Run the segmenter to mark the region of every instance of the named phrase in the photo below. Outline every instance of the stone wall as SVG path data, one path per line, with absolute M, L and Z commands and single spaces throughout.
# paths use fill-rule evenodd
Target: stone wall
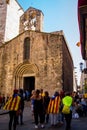
M 72 92 L 73 90 L 73 69 L 74 67 L 72 57 L 68 47 L 65 40 L 63 38 L 62 44 L 63 42 L 63 52 L 62 50 L 63 54 L 63 88 L 65 91 L 69 91 Z
M 30 37 L 30 56 L 29 63 L 31 64 L 35 64 L 39 69 L 39 71 L 35 78 L 36 78 L 35 87 L 36 88 L 43 88 L 47 90 L 51 89 L 50 90 L 51 94 L 57 86 L 57 82 L 60 80 L 61 76 L 61 70 L 62 64 L 60 58 L 60 53 L 61 43 L 57 35 L 51 34 L 42 33 L 36 32 L 30 32 L 28 31 L 20 35 L 6 44 L 1 47 L 0 50 L 2 55 L 0 57 L 1 62 L 0 67 L 0 73 L 2 82 L 0 82 L 0 87 L 2 87 L 2 89 L 3 93 L 7 91 L 5 90 L 9 91 L 6 93 L 8 93 L 14 89 L 13 80 L 13 76 L 15 69 L 19 64 L 24 62 L 23 59 L 23 48 L 24 40 L 26 37 Z

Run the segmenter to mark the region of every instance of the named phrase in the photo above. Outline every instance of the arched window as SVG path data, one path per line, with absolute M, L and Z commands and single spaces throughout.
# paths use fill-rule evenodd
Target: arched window
M 24 60 L 28 60 L 30 57 L 30 38 L 28 37 L 24 39 Z

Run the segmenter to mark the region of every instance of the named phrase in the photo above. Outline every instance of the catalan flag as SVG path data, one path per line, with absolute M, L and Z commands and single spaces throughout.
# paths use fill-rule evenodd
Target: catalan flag
M 11 110 L 17 111 L 19 108 L 21 98 L 19 96 L 13 97 L 15 98 L 12 97 L 8 100 L 3 108 L 4 110 L 8 110 L 13 111 Z
M 50 99 L 50 101 L 48 107 L 47 113 L 52 113 L 56 114 L 59 113 L 60 102 L 61 100 L 59 95 L 58 97 L 57 97 L 54 99 Z

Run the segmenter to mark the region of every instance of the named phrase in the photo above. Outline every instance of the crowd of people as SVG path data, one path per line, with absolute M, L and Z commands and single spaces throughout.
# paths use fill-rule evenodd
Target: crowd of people
M 72 118 L 78 118 L 82 116 L 87 116 L 87 99 L 83 97 L 85 96 L 84 95 L 80 95 L 76 92 L 71 92 L 73 93 L 67 92 L 64 93 L 62 90 L 61 92 L 55 91 L 53 96 L 50 96 L 48 92 L 48 91 L 43 92 L 42 88 L 41 90 L 36 89 L 38 90 L 33 90 L 32 92 L 32 96 L 30 97 L 31 105 L 31 109 L 34 117 L 35 127 L 35 128 L 42 127 L 40 128 L 44 128 L 45 127 L 45 123 L 48 123 L 49 122 L 52 127 L 56 127 L 58 124 L 63 125 L 64 123 L 64 121 L 66 121 L 66 125 L 65 130 L 70 130 L 71 128 L 71 124 Z M 65 105 L 69 107 L 69 113 L 63 113 L 63 108 Z M 39 125 L 40 123 L 40 126 Z
M 50 96 L 48 91 L 43 91 L 43 89 L 35 89 L 37 90 L 32 90 L 31 95 L 28 101 L 29 101 L 31 105 L 30 106 L 33 119 L 32 117 L 32 119 L 35 125 L 35 129 L 40 128 L 38 127 L 44 128 L 45 126 L 45 124 L 49 123 L 51 127 L 55 127 L 58 125 L 63 125 L 66 121 L 65 130 L 70 130 L 71 128 L 71 124 L 72 118 L 78 118 L 82 116 L 87 116 L 87 99 L 83 96 L 85 95 L 80 95 L 76 92 L 67 92 L 59 91 L 61 92 L 55 91 L 54 90 L 54 94 L 51 96 Z M 9 118 L 10 116 L 9 124 L 9 130 L 12 130 L 12 126 L 14 130 L 16 130 L 17 125 L 19 124 L 23 125 L 24 124 L 23 119 L 24 103 L 26 99 L 25 96 L 23 89 L 18 89 L 20 90 L 14 90 L 13 95 L 5 104 L 4 107 L 5 111 L 6 109 L 9 110 Z M 62 110 L 65 109 L 66 106 L 69 111 L 67 113 Z
M 32 114 L 34 118 L 35 126 L 35 128 L 42 127 L 40 128 L 44 128 L 45 127 L 45 123 L 48 123 L 49 122 L 51 126 L 56 127 L 59 123 L 59 125 L 63 125 L 64 123 L 65 120 L 66 122 L 66 130 L 70 130 L 71 126 L 71 122 L 72 118 L 78 118 L 82 116 L 87 116 L 87 99 L 83 96 L 85 95 L 81 95 L 76 92 L 67 92 L 59 91 L 61 92 L 55 91 L 53 96 L 50 96 L 48 91 L 44 91 L 43 93 L 43 89 L 40 90 L 36 89 L 38 90 L 33 90 L 31 95 L 33 95 L 30 98 L 31 104 L 31 108 Z M 64 105 L 65 105 L 69 106 L 70 110 L 70 111 L 67 115 L 65 112 L 64 114 L 62 110 Z M 39 125 L 40 123 L 40 126 Z

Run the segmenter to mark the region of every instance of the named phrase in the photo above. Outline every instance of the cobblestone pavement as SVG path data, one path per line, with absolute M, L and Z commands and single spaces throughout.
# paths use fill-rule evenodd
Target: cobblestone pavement
M 28 106 L 26 106 L 24 110 L 24 125 L 19 125 L 17 126 L 17 130 L 35 130 L 33 120 L 32 113 L 31 115 L 30 107 Z M 72 129 L 70 130 L 87 130 L 87 117 L 81 117 L 83 118 L 76 119 L 72 119 Z M 0 130 L 8 130 L 9 115 L 7 114 L 3 115 L 0 115 Z M 57 127 L 51 127 L 49 122 L 47 125 L 46 123 L 44 130 L 49 130 L 47 129 L 52 130 L 57 130 L 55 129 L 60 130 L 65 130 L 64 127 L 65 129 L 65 124 L 61 126 L 58 125 Z M 0 113 L 4 111 L 0 110 Z M 36 129 L 39 130 L 41 130 L 41 128 Z

